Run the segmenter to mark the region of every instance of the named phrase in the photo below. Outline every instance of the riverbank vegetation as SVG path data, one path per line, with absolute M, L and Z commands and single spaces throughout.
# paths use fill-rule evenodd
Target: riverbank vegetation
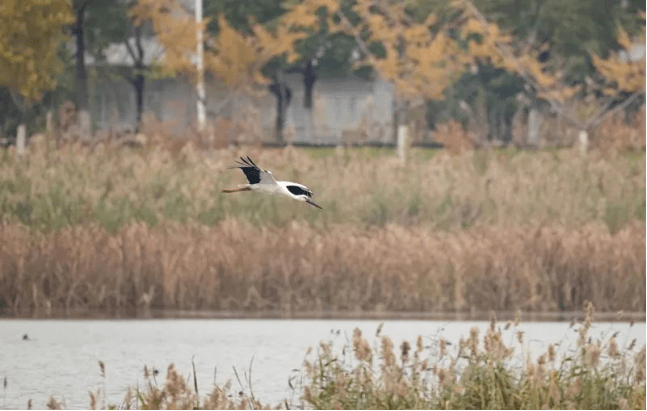
M 198 385 L 194 375 L 182 376 L 172 364 L 168 367 L 166 380 L 159 384 L 147 368 L 144 373 L 146 384 L 137 388 L 130 388 L 119 408 L 130 409 L 260 409 L 274 407 L 292 409 L 645 409 L 645 346 L 639 347 L 635 341 L 619 341 L 616 334 L 597 337 L 591 334 L 593 306 L 587 303 L 587 315 L 582 322 L 571 324 L 574 344 L 558 341 L 531 352 L 519 325 L 519 313 L 516 320 L 502 324 L 493 320 L 482 336 L 477 326 L 469 329 L 469 336 L 456 341 L 447 341 L 439 336 L 419 336 L 415 342 L 403 341 L 399 344 L 377 330 L 374 337 L 366 337 L 356 328 L 350 340 L 331 339 L 310 350 L 298 375 L 289 380 L 295 399 L 278 404 L 267 404 L 255 396 L 251 385 L 244 382 L 214 386 L 210 393 L 198 393 Z M 91 409 L 106 407 L 102 392 L 90 392 Z M 62 405 L 52 398 L 48 405 L 53 408 Z
M 488 310 L 575 311 L 588 299 L 603 311 L 645 311 L 645 153 L 591 153 L 583 156 L 572 150 L 523 152 L 512 149 L 473 151 L 456 156 L 433 150 L 413 151 L 406 166 L 399 163 L 391 150 L 374 148 L 352 149 L 260 149 L 200 151 L 187 144 L 135 149 L 72 145 L 48 151 L 47 141 L 36 138 L 22 161 L 6 149 L 0 158 L 0 310 L 5 314 L 51 315 L 62 310 L 132 310 L 167 309 L 289 313 L 306 311 L 331 312 L 411 312 Z M 243 174 L 225 167 L 244 153 L 282 179 L 304 182 L 318 193 L 323 212 L 289 200 L 250 193 L 228 196 L 219 190 L 245 181 Z
M 612 233 L 600 223 L 571 229 L 555 224 L 530 224 L 517 227 L 483 226 L 450 232 L 394 224 L 370 228 L 336 224 L 322 231 L 304 222 L 294 222 L 284 227 L 258 227 L 231 219 L 210 228 L 199 224 L 163 223 L 151 228 L 142 222 L 126 224 L 114 235 L 97 225 L 65 227 L 50 233 L 33 232 L 17 224 L 0 225 L 0 298 L 7 314 L 32 313 L 47 316 L 59 309 L 110 312 L 117 310 L 196 310 L 290 313 L 432 312 L 507 311 L 577 311 L 587 298 L 607 313 L 619 310 L 638 312 L 645 310 L 645 226 L 635 223 Z
M 373 227 L 392 223 L 410 226 L 425 224 L 435 230 L 452 231 L 482 225 L 511 226 L 528 223 L 554 223 L 570 228 L 598 222 L 614 233 L 635 221 L 645 222 L 645 152 L 622 154 L 596 152 L 581 157 L 576 150 L 521 151 L 513 149 L 470 151 L 454 157 L 441 150 L 413 150 L 407 165 L 401 165 L 392 149 L 366 148 L 353 150 L 307 149 L 264 149 L 249 147 L 233 150 L 204 151 L 180 140 L 137 149 L 128 149 L 101 144 L 90 147 L 70 145 L 50 151 L 46 139 L 33 139 L 29 154 L 21 160 L 10 149 L 0 152 L 0 213 L 4 223 L 20 223 L 33 230 L 48 232 L 64 227 L 95 224 L 115 234 L 126 223 L 141 222 L 153 226 L 166 222 L 196 222 L 210 227 L 231 218 L 260 226 L 284 227 L 296 219 L 323 230 L 336 223 Z M 239 155 L 251 156 L 261 167 L 272 170 L 278 179 L 302 182 L 314 190 L 324 211 L 312 210 L 282 199 L 253 194 L 227 195 L 219 192 L 223 188 L 245 182 L 242 173 L 227 169 Z

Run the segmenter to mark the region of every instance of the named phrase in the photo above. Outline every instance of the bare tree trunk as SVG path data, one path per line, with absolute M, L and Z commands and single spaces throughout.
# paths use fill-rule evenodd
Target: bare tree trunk
M 141 123 L 144 107 L 144 88 L 145 80 L 144 76 L 141 72 L 136 74 L 133 82 L 133 86 L 135 90 L 136 114 L 136 129 L 139 130 Z
M 309 143 L 315 142 L 314 129 L 313 104 L 313 89 L 317 78 L 313 66 L 311 59 L 307 64 L 303 73 L 304 77 L 304 107 L 306 108 L 305 129 L 305 138 Z
M 481 146 L 486 146 L 488 138 L 490 135 L 490 127 L 487 101 L 486 96 L 486 92 L 482 85 L 477 88 L 477 95 L 474 104 L 474 118 L 475 122 L 473 132 L 477 135 L 478 144 Z
M 283 132 L 285 123 L 286 111 L 291 99 L 291 93 L 284 83 L 282 72 L 280 69 L 276 75 L 276 82 L 270 86 L 270 89 L 277 99 L 277 107 L 275 127 L 275 139 L 279 144 L 283 144 L 284 140 Z
M 305 92 L 304 107 L 308 109 L 312 109 L 313 103 L 313 88 L 317 77 L 313 67 L 312 60 L 307 63 L 304 73 L 304 82 Z
M 91 118 L 88 101 L 88 92 L 86 67 L 84 57 L 85 50 L 84 37 L 84 19 L 85 9 L 89 3 L 87 0 L 76 13 L 77 20 L 73 28 L 73 33 L 76 40 L 75 73 L 74 79 L 75 97 L 78 114 L 79 128 L 80 135 L 84 138 L 89 138 L 91 131 Z
M 136 131 L 139 131 L 141 124 L 142 116 L 144 108 L 144 95 L 145 75 L 146 67 L 144 63 L 145 52 L 142 45 L 142 30 L 141 26 L 133 26 L 135 45 L 134 49 L 129 41 L 128 36 L 124 40 L 124 44 L 133 61 L 133 71 L 132 76 L 124 75 L 133 86 L 135 92 L 136 114 Z

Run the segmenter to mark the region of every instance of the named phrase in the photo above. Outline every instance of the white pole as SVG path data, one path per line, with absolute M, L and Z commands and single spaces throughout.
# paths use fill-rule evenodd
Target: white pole
M 20 123 L 17 129 L 16 146 L 16 150 L 19 158 L 23 157 L 25 153 L 26 139 L 26 127 L 25 123 Z
M 399 159 L 402 164 L 406 163 L 408 147 L 408 127 L 405 125 L 399 125 L 397 131 L 397 151 Z
M 198 96 L 197 105 L 197 114 L 198 130 L 203 132 L 206 120 L 205 95 L 204 74 L 204 64 L 203 59 L 204 49 L 202 28 L 200 27 L 196 30 L 197 44 L 197 92 Z M 202 6 L 202 0 L 196 0 L 195 11 L 195 15 L 196 23 L 201 26 L 203 13 Z
M 588 132 L 585 130 L 580 130 L 579 133 L 579 149 L 581 154 L 586 154 L 589 145 Z

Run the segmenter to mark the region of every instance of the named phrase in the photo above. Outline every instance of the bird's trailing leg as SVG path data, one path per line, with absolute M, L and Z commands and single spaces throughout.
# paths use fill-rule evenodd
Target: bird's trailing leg
M 240 187 L 232 189 L 222 189 L 221 191 L 224 193 L 232 193 L 246 191 L 250 191 L 252 190 L 251 187 L 247 186 L 244 186 Z

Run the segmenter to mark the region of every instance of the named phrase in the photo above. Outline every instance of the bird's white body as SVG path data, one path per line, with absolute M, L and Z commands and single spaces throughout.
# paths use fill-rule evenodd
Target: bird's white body
M 272 195 L 279 195 L 288 197 L 298 201 L 302 201 L 321 209 L 311 198 L 313 193 L 305 186 L 301 184 L 287 181 L 276 181 L 270 171 L 259 169 L 248 156 L 246 160 L 242 158 L 243 163 L 231 168 L 240 168 L 245 174 L 250 184 L 241 184 L 237 190 L 222 190 L 227 193 L 241 191 L 257 191 L 261 193 Z
M 281 195 L 289 197 L 298 200 L 304 201 L 300 197 L 293 194 L 286 188 L 289 186 L 296 186 L 306 191 L 308 190 L 307 187 L 297 183 L 286 181 L 275 181 L 263 183 L 263 182 L 256 184 L 247 184 L 239 185 L 239 187 L 248 187 L 255 191 L 266 194 L 273 195 Z

